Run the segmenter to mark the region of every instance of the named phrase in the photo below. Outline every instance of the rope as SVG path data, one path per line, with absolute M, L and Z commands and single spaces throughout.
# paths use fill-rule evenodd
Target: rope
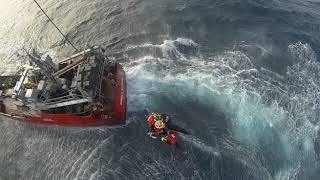
M 62 32 L 51 19 L 42 8 L 36 0 L 33 0 L 40 9 L 49 20 L 55 27 L 59 32 L 65 39 L 67 41 L 68 41 L 71 46 L 77 51 L 79 50 L 69 41 L 69 40 Z

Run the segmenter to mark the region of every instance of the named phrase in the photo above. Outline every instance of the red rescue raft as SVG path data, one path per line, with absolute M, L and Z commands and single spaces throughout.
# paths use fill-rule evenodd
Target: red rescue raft
M 170 145 L 176 145 L 177 142 L 179 138 L 179 133 L 175 131 L 169 131 L 167 135 L 166 136 L 167 141 L 166 142 Z

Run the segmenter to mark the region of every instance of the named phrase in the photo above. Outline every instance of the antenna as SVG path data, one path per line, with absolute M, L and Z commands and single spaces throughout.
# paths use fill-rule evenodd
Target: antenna
M 65 39 L 67 42 L 68 40 L 68 42 L 77 52 L 78 50 L 69 40 L 56 25 L 46 13 L 39 4 L 36 0 L 33 0 L 40 9 L 48 19 L 54 26 Z

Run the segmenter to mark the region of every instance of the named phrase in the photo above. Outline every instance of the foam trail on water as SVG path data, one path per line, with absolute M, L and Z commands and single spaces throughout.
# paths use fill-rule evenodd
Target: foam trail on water
M 209 154 L 211 154 L 215 156 L 221 156 L 221 154 L 218 149 L 217 149 L 214 147 L 210 146 L 203 142 L 199 138 L 190 136 L 190 137 L 183 138 L 184 141 L 188 141 L 192 146 L 196 147 Z

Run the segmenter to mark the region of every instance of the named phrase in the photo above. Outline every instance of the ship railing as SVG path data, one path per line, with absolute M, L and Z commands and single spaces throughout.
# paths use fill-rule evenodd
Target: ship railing
M 62 107 L 73 105 L 81 104 L 91 102 L 90 98 L 84 98 L 83 96 L 75 94 L 70 94 L 68 95 L 62 96 L 55 98 L 49 99 L 43 102 L 38 104 L 39 109 L 44 110 L 45 110 Z
M 105 57 L 103 57 L 102 60 L 103 61 L 102 66 L 100 66 L 98 74 L 99 78 L 98 83 L 95 90 L 95 94 L 98 99 L 101 99 L 103 96 L 101 92 L 103 76 L 104 76 L 104 70 L 106 63 Z
M 55 98 L 49 99 L 42 102 L 47 104 L 50 103 L 55 103 L 61 101 L 66 101 L 71 100 L 84 98 L 80 95 L 72 94 L 70 95 L 62 96 Z
M 44 103 L 42 103 L 38 104 L 39 108 L 39 109 L 44 110 L 46 110 L 56 108 L 64 107 L 74 105 L 86 103 L 90 102 L 90 98 L 84 98 L 80 99 L 70 99 L 66 101 L 61 101 L 53 103 L 48 103 L 50 104 Z

